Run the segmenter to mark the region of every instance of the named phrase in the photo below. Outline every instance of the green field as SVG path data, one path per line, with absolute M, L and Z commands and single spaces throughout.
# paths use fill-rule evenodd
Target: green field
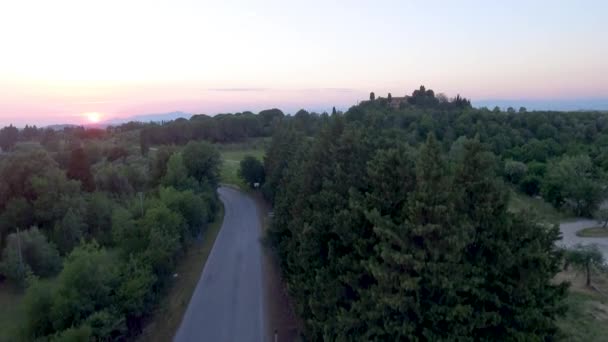
M 585 293 L 571 291 L 566 299 L 566 303 L 568 310 L 565 316 L 560 318 L 557 322 L 560 329 L 560 340 L 565 341 L 583 341 L 587 342 L 598 341 L 606 341 L 608 334 L 608 303 L 605 297 L 601 297 L 599 294 Z
M 220 148 L 221 158 L 222 158 L 221 175 L 221 183 L 230 184 L 246 190 L 247 186 L 238 175 L 239 163 L 245 156 L 249 155 L 253 156 L 262 161 L 265 153 L 264 147 L 257 147 L 253 146 L 248 148 L 244 146 L 238 149 L 224 148 Z

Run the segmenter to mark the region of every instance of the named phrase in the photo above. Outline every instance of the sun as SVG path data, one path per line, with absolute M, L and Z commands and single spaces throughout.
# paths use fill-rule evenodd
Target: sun
M 99 123 L 101 120 L 101 114 L 97 112 L 88 112 L 84 114 L 89 122 L 92 123 Z

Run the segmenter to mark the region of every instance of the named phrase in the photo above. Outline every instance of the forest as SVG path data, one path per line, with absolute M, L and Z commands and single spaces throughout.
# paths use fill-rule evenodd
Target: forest
M 66 129 L 62 131 L 45 130 L 28 127 L 14 135 L 15 128 L 9 127 L 2 130 L 2 154 L 0 158 L 0 238 L 2 249 L 0 272 L 4 281 L 24 290 L 25 321 L 9 339 L 66 341 L 83 340 L 129 340 L 135 338 L 170 284 L 176 262 L 193 241 L 199 238 L 218 211 L 218 200 L 215 190 L 218 184 L 219 152 L 209 143 L 192 141 L 178 151 L 171 147 L 163 147 L 142 156 L 137 145 L 138 137 L 114 133 L 110 130 Z
M 274 205 L 274 219 L 267 239 L 279 258 L 287 286 L 303 324 L 305 339 L 314 341 L 373 340 L 554 340 L 561 334 L 555 321 L 566 313 L 566 284 L 552 281 L 574 253 L 555 246 L 560 237 L 558 227 L 529 211 L 514 213 L 509 210 L 510 189 L 541 197 L 558 209 L 580 216 L 606 215 L 600 206 L 607 193 L 608 116 L 604 113 L 528 112 L 524 109 L 476 109 L 459 97 L 449 100 L 422 87 L 397 106 L 391 104 L 391 95 L 380 99 L 370 93 L 370 100 L 349 109 L 345 114 L 332 115 L 312 137 L 288 122 L 276 129 L 265 159 L 265 195 Z M 587 266 L 597 259 L 597 267 L 603 267 L 601 253 L 582 251 Z
M 568 215 L 599 218 L 607 215 L 601 204 L 607 199 L 608 147 L 608 114 L 599 112 L 554 112 L 472 107 L 470 100 L 458 96 L 452 99 L 421 87 L 405 97 L 375 96 L 343 112 L 313 113 L 302 110 L 290 116 L 277 109 L 210 116 L 200 115 L 163 123 L 129 123 L 104 129 L 69 127 L 62 129 L 8 126 L 0 130 L 0 280 L 25 291 L 26 323 L 17 331 L 22 340 L 133 340 L 167 289 L 177 260 L 215 217 L 220 204 L 216 194 L 221 162 L 217 146 L 260 138 L 270 139 L 263 162 L 245 157 L 239 173 L 248 184 L 260 184 L 263 195 L 275 211 L 265 242 L 279 259 L 285 283 L 304 326 L 305 340 L 497 340 L 509 336 L 516 340 L 552 340 L 559 332 L 554 320 L 565 313 L 566 285 L 551 282 L 563 265 L 565 252 L 556 246 L 560 230 L 532 211 L 511 212 L 508 205 L 512 191 L 540 198 Z

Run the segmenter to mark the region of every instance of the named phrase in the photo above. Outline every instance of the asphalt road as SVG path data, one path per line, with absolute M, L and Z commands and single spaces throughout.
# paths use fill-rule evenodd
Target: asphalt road
M 262 278 L 262 248 L 260 242 L 260 218 L 254 200 L 243 193 L 228 187 L 221 187 L 218 191 L 225 208 L 225 214 L 222 227 L 217 237 L 202 274 L 174 340 L 178 342 L 202 341 L 221 342 L 231 342 L 264 341 L 264 318 Z
M 571 247 L 577 244 L 586 245 L 595 244 L 604 256 L 604 260 L 608 261 L 608 238 L 602 237 L 580 237 L 576 235 L 576 232 L 581 229 L 591 227 L 596 227 L 600 225 L 596 220 L 592 220 L 580 219 L 580 220 L 560 224 L 560 230 L 562 234 L 562 239 L 559 244 L 567 247 Z

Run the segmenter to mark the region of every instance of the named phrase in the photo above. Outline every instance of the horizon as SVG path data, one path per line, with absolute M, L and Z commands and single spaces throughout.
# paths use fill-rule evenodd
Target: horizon
M 49 118 L 42 122 L 32 122 L 23 120 L 0 117 L 0 128 L 11 125 L 21 129 L 27 125 L 32 126 L 43 127 L 67 125 L 91 127 L 100 126 L 110 126 L 117 125 L 131 121 L 142 122 L 153 122 L 168 121 L 180 118 L 188 119 L 192 116 L 200 114 L 214 116 L 219 114 L 252 112 L 256 114 L 263 110 L 276 108 L 288 115 L 293 115 L 301 109 L 313 113 L 331 113 L 333 107 L 340 111 L 345 112 L 351 107 L 366 99 L 360 99 L 351 105 L 309 108 L 294 106 L 288 109 L 270 105 L 266 106 L 262 105 L 254 108 L 237 109 L 212 113 L 192 112 L 177 109 L 164 112 L 146 113 L 135 113 L 131 115 L 124 116 L 100 117 L 93 121 L 85 117 L 89 114 L 101 114 L 88 112 L 81 115 L 70 117 L 63 121 Z M 496 99 L 478 100 L 470 99 L 474 108 L 486 108 L 491 109 L 498 107 L 505 112 L 509 106 L 517 110 L 522 106 L 529 111 L 553 111 L 557 112 L 596 111 L 604 112 L 608 110 L 608 98 L 593 98 L 580 100 L 568 100 L 558 99 L 550 100 L 518 99 Z M 386 94 L 375 93 L 377 97 L 386 97 Z
M 403 3 L 398 1 L 325 3 L 287 4 L 277 1 L 255 1 L 203 2 L 185 1 L 152 3 L 135 1 L 126 4 L 116 1 L 93 4 L 65 0 L 42 4 L 26 1 L 3 4 L 0 13 L 0 31 L 6 32 L 0 74 L 0 125 L 26 125 L 77 124 L 143 115 L 178 111 L 209 114 L 278 108 L 290 114 L 300 109 L 321 112 L 334 108 L 344 110 L 367 98 L 371 90 L 379 96 L 402 96 L 423 85 L 452 97 L 458 94 L 470 99 L 477 106 L 507 106 L 554 110 L 608 110 L 608 35 L 608 24 L 602 17 L 608 10 L 608 4 L 602 1 L 562 2 L 539 1 L 531 4 L 524 1 L 496 5 L 474 0 L 456 3 Z

